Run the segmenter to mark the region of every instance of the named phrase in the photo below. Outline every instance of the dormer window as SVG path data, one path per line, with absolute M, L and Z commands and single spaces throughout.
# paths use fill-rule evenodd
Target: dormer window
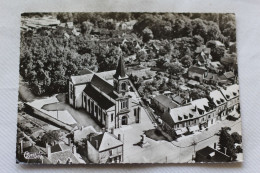
M 182 120 L 182 117 L 178 116 L 178 120 Z
M 228 95 L 225 96 L 229 99 L 231 97 Z
M 238 94 L 234 92 L 233 91 L 233 95 L 236 96 Z
M 188 116 L 184 115 L 184 119 L 188 119 Z

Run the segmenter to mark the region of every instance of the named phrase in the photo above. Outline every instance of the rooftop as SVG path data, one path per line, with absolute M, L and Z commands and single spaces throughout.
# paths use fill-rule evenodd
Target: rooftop
M 193 66 L 189 68 L 188 71 L 191 72 L 197 73 L 200 74 L 204 74 L 206 70 L 199 67 Z
M 174 103 L 171 99 L 164 95 L 159 95 L 157 96 L 153 99 L 157 101 L 166 107 L 171 109 L 174 108 L 178 107 L 178 104 Z
M 207 147 L 204 148 L 196 152 L 196 160 L 200 162 L 226 162 L 230 161 L 230 157 L 227 155 L 225 155 L 225 154 L 214 149 L 207 146 Z
M 110 108 L 115 105 L 113 101 L 104 96 L 101 92 L 96 90 L 91 84 L 87 84 L 84 90 L 85 93 L 95 101 L 96 101 L 101 108 L 106 110 Z
M 97 150 L 101 152 L 102 151 L 117 147 L 123 145 L 123 142 L 117 139 L 116 138 L 115 136 L 107 132 L 100 134 L 92 137 L 90 141 L 91 145 L 95 147 Z

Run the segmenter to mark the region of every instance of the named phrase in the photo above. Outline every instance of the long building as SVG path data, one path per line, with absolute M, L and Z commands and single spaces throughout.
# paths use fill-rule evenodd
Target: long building
M 233 116 L 234 112 L 238 108 L 239 104 L 239 85 L 235 84 L 219 89 L 220 90 L 215 90 L 209 93 L 209 99 L 205 98 L 200 99 L 192 101 L 189 103 L 183 106 L 171 109 L 163 114 L 162 113 L 161 119 L 163 120 L 163 124 L 166 130 L 172 134 L 179 135 L 188 132 L 192 132 L 207 128 L 214 124 L 218 121 L 224 120 L 229 115 Z

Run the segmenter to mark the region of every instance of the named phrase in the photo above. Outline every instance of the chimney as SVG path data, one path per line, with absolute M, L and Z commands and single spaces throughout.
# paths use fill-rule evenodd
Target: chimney
M 118 140 L 122 141 L 121 140 L 121 134 L 118 134 Z
M 95 140 L 96 148 L 97 150 L 98 148 L 98 140 Z
M 48 143 L 46 143 L 46 149 L 47 157 L 50 158 L 51 156 L 51 147 L 52 146 L 48 145 Z
M 69 136 L 68 140 L 68 144 L 70 147 L 71 143 L 71 138 Z
M 73 145 L 72 148 L 72 153 L 75 154 L 76 154 L 77 149 L 75 145 Z
M 102 128 L 102 133 L 105 133 L 106 130 L 104 129 L 106 128 Z
M 23 152 L 23 140 L 21 140 L 20 143 L 20 154 L 24 153 Z

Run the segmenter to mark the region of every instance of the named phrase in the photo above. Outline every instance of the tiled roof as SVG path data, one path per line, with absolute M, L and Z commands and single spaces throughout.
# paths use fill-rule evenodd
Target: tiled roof
M 114 90 L 113 86 L 105 80 L 97 75 L 94 75 L 91 81 L 91 85 L 95 86 L 99 90 L 103 92 L 112 98 L 115 99 L 117 98 L 117 95 L 113 92 Z
M 98 151 L 102 151 L 106 150 L 123 145 L 123 142 L 117 139 L 111 134 L 107 132 L 106 132 L 104 133 L 103 133 L 99 135 L 93 136 L 90 141 L 91 145 L 97 149 Z M 96 143 L 97 140 L 97 145 Z
M 237 97 L 239 94 L 239 86 L 238 84 L 234 84 L 229 86 L 228 86 L 224 88 L 223 88 L 220 90 L 223 95 L 227 100 Z
M 71 76 L 71 80 L 73 84 L 77 84 L 90 82 L 92 79 L 92 78 L 94 75 L 94 73 L 89 73 L 91 74 L 87 74 L 75 76 Z M 106 80 L 113 79 L 113 75 L 114 75 L 116 71 L 114 70 L 110 70 L 112 71 L 107 71 L 103 72 L 95 73 L 95 75 L 97 75 L 102 78 Z
M 226 162 L 230 161 L 230 157 L 227 155 L 225 155 L 225 154 L 213 149 L 214 148 L 211 148 L 207 146 L 207 147 L 204 148 L 196 152 L 196 159 L 197 159 L 201 162 Z
M 235 77 L 234 73 L 231 71 L 229 72 L 225 72 L 224 75 L 227 79 L 230 79 Z
M 215 90 L 211 92 L 210 92 L 209 96 L 213 99 L 213 101 L 215 104 L 217 106 L 226 102 L 225 98 L 223 96 L 219 90 Z
M 159 95 L 155 97 L 154 100 L 158 101 L 158 102 L 166 107 L 171 109 L 174 108 L 178 107 L 178 105 L 171 100 L 171 99 L 164 95 Z
M 218 79 L 218 75 L 213 73 L 207 73 L 207 75 L 205 75 L 204 79 L 207 80 L 212 80 L 217 81 Z
M 204 74 L 206 70 L 198 67 L 193 66 L 189 68 L 188 71 L 190 72 L 194 72 L 200 74 Z
M 115 105 L 111 100 L 106 97 L 101 93 L 94 88 L 93 87 L 91 84 L 87 84 L 84 90 L 85 93 L 95 101 L 97 102 L 97 103 L 101 108 L 106 110 L 110 108 Z

